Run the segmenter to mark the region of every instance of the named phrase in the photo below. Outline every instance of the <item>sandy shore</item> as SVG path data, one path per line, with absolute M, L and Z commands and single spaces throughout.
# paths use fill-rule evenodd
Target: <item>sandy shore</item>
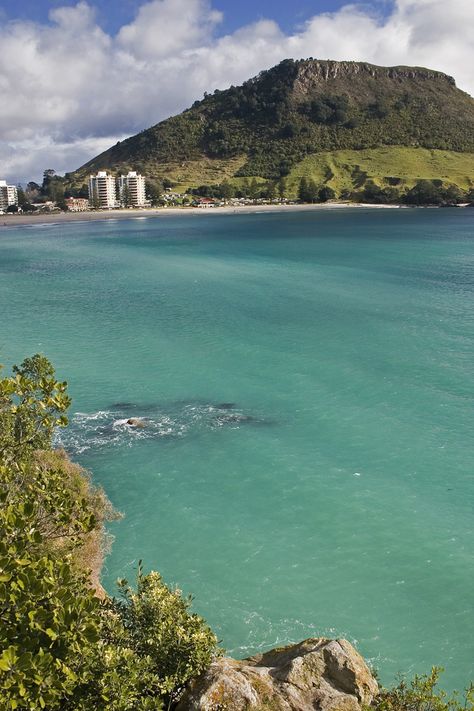
M 0 229 L 18 226 L 53 224 L 60 224 L 68 222 L 78 222 L 104 220 L 129 219 L 144 219 L 152 217 L 179 215 L 211 215 L 301 211 L 359 208 L 394 209 L 405 206 L 393 205 L 374 205 L 338 202 L 317 204 L 264 205 L 227 206 L 212 208 L 184 207 L 125 209 L 80 212 L 76 213 L 69 212 L 37 215 L 27 214 L 8 214 L 0 216 Z

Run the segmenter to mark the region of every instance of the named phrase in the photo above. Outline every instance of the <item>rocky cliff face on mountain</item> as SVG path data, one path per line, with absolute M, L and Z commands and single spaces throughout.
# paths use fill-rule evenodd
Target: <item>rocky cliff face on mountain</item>
M 378 692 L 378 685 L 361 656 L 347 640 L 332 640 L 316 638 L 264 653 L 242 661 L 225 658 L 216 660 L 202 677 L 198 678 L 187 692 L 178 707 L 178 711 L 242 711 L 251 709 L 262 711 L 307 711 L 312 708 L 321 711 L 360 711 L 365 706 L 369 705 Z
M 432 80 L 446 82 L 455 88 L 455 79 L 441 72 L 425 68 L 405 66 L 383 67 L 363 62 L 306 60 L 300 63 L 295 82 L 295 86 L 304 79 L 315 85 L 321 85 L 336 80 L 352 80 L 356 77 L 384 80 L 388 79 L 402 81 L 407 79 L 412 80 Z

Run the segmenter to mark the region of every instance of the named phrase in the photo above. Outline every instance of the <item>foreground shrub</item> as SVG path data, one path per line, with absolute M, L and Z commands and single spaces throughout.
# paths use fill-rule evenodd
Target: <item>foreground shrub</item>
M 137 592 L 133 591 L 124 580 L 120 584 L 121 598 L 99 600 L 93 591 L 90 567 L 100 567 L 104 546 L 104 522 L 112 516 L 112 507 L 102 491 L 93 486 L 81 468 L 70 462 L 65 453 L 51 449 L 54 428 L 68 424 L 65 413 L 70 403 L 66 384 L 56 381 L 52 365 L 38 354 L 13 369 L 13 375 L 0 380 L 0 709 L 46 709 L 50 711 L 141 711 L 156 710 L 178 698 L 187 681 L 206 667 L 216 651 L 217 640 L 201 618 L 189 612 L 190 600 L 167 588 L 157 573 L 144 575 L 139 571 Z
M 184 598 L 179 590 L 167 587 L 158 573 L 154 572 L 145 575 L 139 567 L 136 591 L 125 580 L 119 581 L 120 597 L 106 600 L 102 608 L 101 621 L 101 636 L 98 661 L 95 667 L 95 676 L 98 681 L 95 692 L 104 704 L 99 708 L 114 711 L 160 709 L 163 703 L 166 708 L 178 700 L 187 682 L 204 671 L 218 652 L 217 639 L 203 619 L 197 615 L 190 612 L 191 598 Z
M 65 487 L 64 474 L 60 466 L 41 467 L 35 459 L 36 450 L 50 448 L 54 427 L 67 424 L 65 412 L 69 404 L 65 383 L 56 382 L 51 364 L 41 356 L 34 356 L 13 369 L 13 376 L 0 379 L 0 695 L 5 709 L 60 708 L 62 700 L 71 694 L 84 677 L 83 661 L 98 638 L 97 600 L 90 591 L 86 571 L 74 571 L 71 564 L 72 550 L 80 545 L 82 536 L 91 532 L 96 524 L 94 512 L 86 497 L 77 497 Z M 62 540 L 68 542 L 61 556 L 52 554 L 52 550 Z
M 462 699 L 456 691 L 450 698 L 445 691 L 437 688 L 440 675 L 443 670 L 439 667 L 434 667 L 429 675 L 416 675 L 410 683 L 402 679 L 397 686 L 389 689 L 382 689 L 380 693 L 375 700 L 371 708 L 377 711 L 474 711 L 474 688 L 472 684 L 466 691 Z

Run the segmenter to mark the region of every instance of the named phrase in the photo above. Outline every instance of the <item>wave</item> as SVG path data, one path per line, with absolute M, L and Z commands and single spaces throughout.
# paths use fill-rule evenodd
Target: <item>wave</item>
M 206 430 L 215 430 L 223 427 L 239 428 L 241 424 L 252 422 L 258 423 L 263 421 L 244 413 L 235 407 L 233 403 L 224 403 L 217 405 L 206 403 L 175 403 L 166 408 L 147 405 L 142 407 L 133 403 L 118 403 L 111 408 L 90 413 L 84 412 L 74 413 L 67 428 L 55 434 L 55 444 L 74 454 L 81 454 L 88 451 L 119 446 L 131 447 L 144 440 L 177 439 Z

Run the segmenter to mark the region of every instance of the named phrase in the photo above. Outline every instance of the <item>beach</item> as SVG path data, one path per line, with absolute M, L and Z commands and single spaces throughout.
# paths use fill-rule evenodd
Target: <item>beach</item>
M 5 228 L 19 226 L 49 224 L 56 224 L 68 222 L 126 219 L 142 219 L 153 217 L 189 214 L 189 215 L 238 214 L 283 212 L 353 208 L 388 209 L 395 209 L 407 206 L 395 205 L 376 205 L 360 203 L 340 202 L 327 202 L 329 203 L 306 204 L 287 204 L 227 206 L 207 208 L 191 207 L 137 208 L 95 211 L 75 212 L 63 212 L 44 214 L 5 214 L 0 217 L 0 229 Z

